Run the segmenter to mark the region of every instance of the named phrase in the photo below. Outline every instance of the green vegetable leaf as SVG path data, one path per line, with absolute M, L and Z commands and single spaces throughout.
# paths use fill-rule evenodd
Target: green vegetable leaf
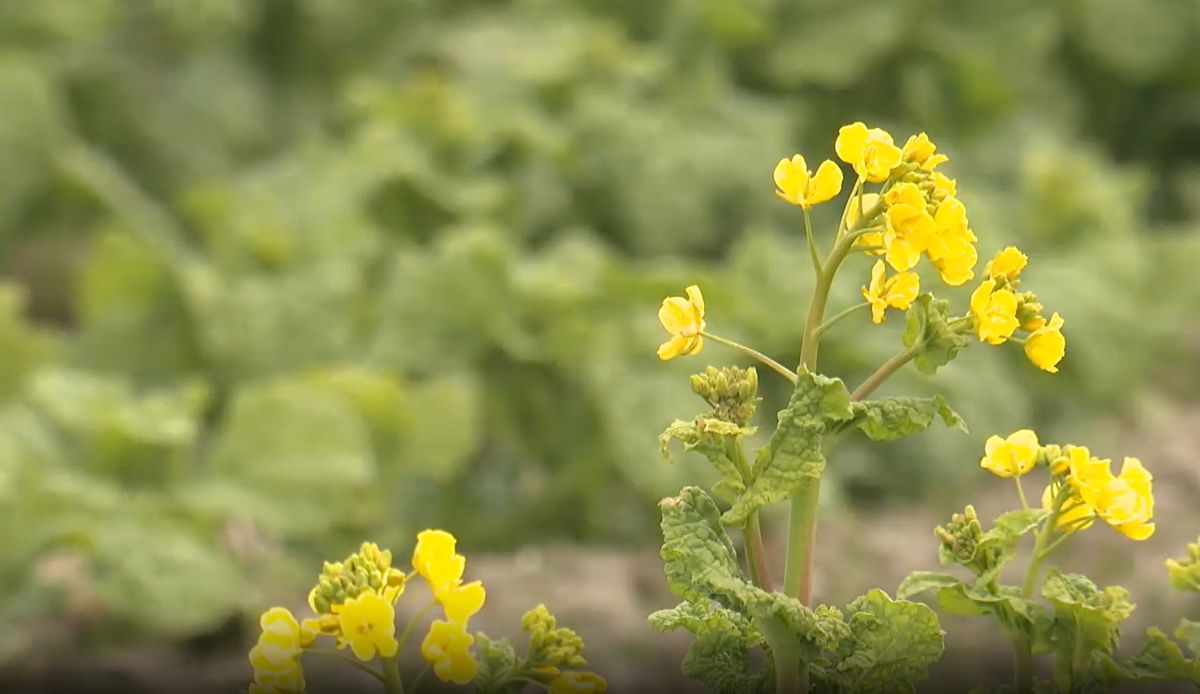
M 1166 563 L 1172 587 L 1183 591 L 1200 592 L 1200 540 L 1188 546 L 1188 555 L 1180 559 L 1168 559 Z
M 938 590 L 944 588 L 956 588 L 962 585 L 962 581 L 954 576 L 941 573 L 921 571 L 913 571 L 905 578 L 897 589 L 897 598 L 905 599 L 930 590 Z
M 722 478 L 713 486 L 713 493 L 723 501 L 731 502 L 745 492 L 746 487 L 741 473 L 729 454 L 729 445 L 737 445 L 739 438 L 753 435 L 755 427 L 742 427 L 730 422 L 708 417 L 699 417 L 692 421 L 676 420 L 660 435 L 659 440 L 663 456 L 670 459 L 670 442 L 677 441 L 681 442 L 685 451 L 694 451 L 702 454 L 711 462 Z
M 984 532 L 973 507 L 968 505 L 962 514 L 955 514 L 946 525 L 936 528 L 935 533 L 942 543 L 938 553 L 943 564 L 959 564 L 970 570 L 978 576 L 977 585 L 987 585 L 995 579 L 1003 568 L 1015 556 L 1017 544 L 1022 536 L 1036 529 L 1048 513 L 1041 509 L 1024 509 L 1003 514 L 995 520 L 993 529 Z
M 1146 642 L 1124 670 L 1123 679 L 1142 681 L 1166 680 L 1171 681 L 1189 681 L 1200 685 L 1200 662 L 1187 659 L 1180 647 L 1163 632 L 1155 627 L 1146 630 Z
M 915 360 L 916 367 L 921 373 L 932 374 L 955 358 L 959 352 L 970 343 L 970 337 L 952 327 L 948 301 L 934 298 L 931 294 L 923 294 L 914 301 L 907 313 L 907 327 L 903 337 L 904 346 L 911 347 L 919 340 L 924 340 L 924 348 Z
M 897 590 L 898 597 L 903 598 L 911 597 L 926 591 L 935 590 L 939 607 L 947 613 L 971 617 L 994 615 L 1010 636 L 1025 635 L 1034 635 L 1049 628 L 1052 622 L 1051 616 L 1038 604 L 1022 597 L 1018 589 L 1011 586 L 998 586 L 993 590 L 989 584 L 978 583 L 970 585 L 950 575 L 932 572 L 912 572 L 901 584 Z
M 1129 592 L 1118 585 L 1101 590 L 1087 577 L 1077 574 L 1064 574 L 1055 569 L 1045 579 L 1041 593 L 1054 607 L 1055 618 L 1053 626 L 1048 635 L 1048 645 L 1064 662 L 1072 663 L 1076 670 L 1086 665 L 1076 662 L 1076 653 L 1113 653 L 1119 641 L 1121 623 L 1132 613 L 1134 606 L 1129 600 Z M 1074 676 L 1081 676 L 1082 672 L 1075 672 Z
M 1185 643 L 1194 655 L 1200 656 L 1200 622 L 1193 621 L 1186 618 L 1182 619 L 1174 634 L 1175 638 Z
M 710 691 L 731 694 L 758 691 L 766 681 L 766 674 L 752 672 L 750 665 L 750 647 L 763 645 L 763 638 L 753 627 L 748 619 L 739 613 L 713 605 L 684 602 L 675 608 L 655 612 L 648 618 L 652 627 L 662 632 L 683 628 L 696 636 L 682 664 L 683 673 L 704 683 Z
M 825 463 L 823 448 L 825 435 L 841 423 L 853 417 L 849 392 L 841 380 L 827 377 L 801 369 L 795 389 L 788 406 L 778 413 L 778 426 L 767 446 L 759 452 L 753 472 L 754 478 L 746 491 L 738 497 L 723 519 L 727 525 L 742 526 L 751 513 L 767 505 L 790 498 L 822 474 Z
M 851 635 L 841 643 L 838 651 L 839 659 L 831 675 L 845 692 L 893 692 L 897 694 L 911 692 L 913 683 L 925 679 L 929 668 L 942 654 L 944 647 L 943 635 L 935 613 L 924 604 L 892 599 L 882 590 L 874 589 L 850 604 L 845 612 Z
M 851 403 L 854 419 L 848 424 L 859 427 L 868 438 L 877 441 L 891 441 L 907 437 L 925 431 L 939 416 L 946 426 L 967 433 L 966 423 L 946 402 L 940 395 L 929 398 L 901 397 Z

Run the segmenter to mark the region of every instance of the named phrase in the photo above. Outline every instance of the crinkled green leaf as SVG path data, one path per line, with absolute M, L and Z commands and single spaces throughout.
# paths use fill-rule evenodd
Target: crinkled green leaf
M 754 619 L 773 648 L 785 647 L 797 650 L 803 660 L 810 661 L 835 644 L 847 633 L 840 611 L 823 606 L 813 611 L 796 599 L 782 594 L 767 592 L 743 580 L 733 546 L 723 528 L 715 502 L 699 487 L 685 487 L 677 497 L 665 499 L 660 503 L 664 541 L 661 552 L 669 585 L 674 593 L 688 602 L 702 602 L 711 600 Z
M 1132 658 L 1124 669 L 1124 679 L 1139 681 L 1165 680 L 1170 681 L 1187 681 L 1200 684 L 1200 662 L 1188 659 L 1180 647 L 1158 628 L 1149 628 L 1146 632 L 1146 640 L 1137 654 Z
M 738 439 L 752 435 L 756 430 L 752 427 L 742 427 L 734 423 L 708 417 L 699 417 L 692 421 L 676 420 L 660 435 L 659 440 L 663 456 L 669 459 L 671 441 L 680 441 L 685 451 L 695 451 L 705 456 L 722 476 L 712 489 L 715 496 L 730 503 L 745 491 L 745 485 L 741 473 L 729 454 L 729 445 L 738 445 Z
M 1194 655 L 1200 656 L 1200 622 L 1195 621 L 1183 618 L 1174 633 L 1175 638 L 1185 643 Z
M 704 683 L 710 691 L 736 694 L 758 691 L 766 679 L 766 674 L 753 672 L 750 666 L 750 647 L 764 644 L 763 640 L 746 617 L 736 612 L 713 605 L 685 602 L 672 609 L 657 611 L 649 616 L 651 627 L 663 632 L 683 628 L 696 636 L 682 664 L 683 673 Z
M 841 380 L 820 375 L 800 369 L 796 386 L 788 406 L 778 413 L 778 426 L 767 446 L 759 452 L 753 471 L 754 478 L 747 490 L 739 497 L 724 517 L 724 523 L 735 526 L 743 525 L 750 514 L 762 507 L 791 497 L 822 474 L 825 463 L 823 447 L 825 437 L 837 424 L 853 418 L 849 391 Z
M 897 589 L 896 593 L 898 598 L 905 599 L 930 590 L 938 590 L 944 588 L 956 588 L 962 584 L 961 580 L 951 575 L 941 573 L 922 571 L 913 571 L 905 578 Z
M 1121 586 L 1112 586 L 1100 590 L 1088 577 L 1077 574 L 1066 574 L 1053 569 L 1043 582 L 1042 595 L 1054 606 L 1055 618 L 1053 628 L 1049 635 L 1049 645 L 1062 658 L 1071 659 L 1076 652 L 1097 652 L 1112 654 L 1118 644 L 1121 624 L 1132 613 L 1134 606 L 1129 600 L 1129 592 Z
M 1195 543 L 1189 544 L 1187 556 L 1179 559 L 1169 559 L 1166 563 L 1172 587 L 1183 591 L 1200 592 L 1200 539 Z
M 507 638 L 492 639 L 479 631 L 476 636 L 479 670 L 476 683 L 479 691 L 496 692 L 502 694 L 514 694 L 524 689 L 524 683 L 517 681 L 496 688 L 499 683 L 517 667 L 519 659 L 515 650 Z
M 926 591 L 935 590 L 939 607 L 946 612 L 961 616 L 977 617 L 990 614 L 995 616 L 1010 636 L 1021 634 L 1033 634 L 1048 627 L 1052 620 L 1045 609 L 1033 601 L 1023 598 L 1017 588 L 1002 585 L 993 590 L 988 584 L 980 583 L 970 585 L 950 575 L 932 572 L 912 572 L 901 584 L 897 591 L 899 598 L 911 597 Z
M 834 676 L 845 692 L 909 693 L 913 691 L 913 684 L 928 677 L 928 668 L 941 656 L 944 646 L 943 635 L 936 616 L 930 608 L 923 604 L 901 600 L 893 600 L 882 590 L 875 589 L 858 598 L 847 607 L 846 620 L 852 636 L 840 645 Z
M 950 324 L 949 301 L 935 298 L 929 294 L 922 294 L 914 301 L 907 313 L 907 327 L 902 339 L 906 347 L 911 347 L 919 340 L 924 340 L 924 348 L 915 360 L 916 367 L 921 373 L 932 374 L 955 358 L 961 349 L 970 344 L 970 337 L 952 328 Z
M 993 528 L 986 532 L 978 542 L 975 555 L 977 559 L 986 558 L 981 564 L 982 571 L 979 573 L 978 584 L 985 584 L 998 577 L 1001 571 L 1016 555 L 1016 547 L 1022 536 L 1035 530 L 1049 513 L 1042 509 L 1024 509 L 1005 513 L 995 519 Z
M 854 402 L 850 405 L 855 418 L 849 423 L 858 427 L 869 438 L 876 441 L 891 441 L 907 437 L 924 431 L 939 417 L 948 427 L 968 432 L 963 418 L 950 408 L 940 395 L 929 398 L 901 397 L 867 401 Z

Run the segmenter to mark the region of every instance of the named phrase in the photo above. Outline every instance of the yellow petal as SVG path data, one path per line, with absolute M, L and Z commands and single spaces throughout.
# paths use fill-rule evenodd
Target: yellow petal
M 843 181 L 843 173 L 839 166 L 830 160 L 825 160 L 818 168 L 816 173 L 808 184 L 808 190 L 804 201 L 806 206 L 812 206 L 830 200 L 840 192 Z
M 684 290 L 691 304 L 694 308 L 698 315 L 697 318 L 703 319 L 705 312 L 705 305 L 703 296 L 700 289 L 697 285 L 690 285 Z
M 835 144 L 835 152 L 841 160 L 857 168 L 860 164 L 864 148 L 868 135 L 868 130 L 864 123 L 856 122 L 840 128 Z

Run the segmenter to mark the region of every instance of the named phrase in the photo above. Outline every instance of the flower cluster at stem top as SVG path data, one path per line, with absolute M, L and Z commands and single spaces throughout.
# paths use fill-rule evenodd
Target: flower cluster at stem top
M 1153 476 L 1137 458 L 1126 457 L 1118 475 L 1112 472 L 1110 460 L 1094 458 L 1087 447 L 1072 445 L 1041 445 L 1035 432 L 1026 429 L 1014 432 L 1007 437 L 992 436 L 985 442 L 985 453 L 980 466 L 1000 477 L 1019 478 L 1040 465 L 1048 468 L 1051 478 L 1042 495 L 1042 507 L 1056 516 L 1056 530 L 1067 534 L 1085 530 L 1098 518 L 1128 538 L 1141 541 L 1149 538 L 1155 530 L 1152 484 Z

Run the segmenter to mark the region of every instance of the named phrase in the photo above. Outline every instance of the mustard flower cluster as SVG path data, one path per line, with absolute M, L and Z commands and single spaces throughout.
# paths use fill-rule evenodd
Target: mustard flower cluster
M 1012 338 L 1018 329 L 1029 333 L 1023 341 L 1025 353 L 1031 362 L 1039 368 L 1050 373 L 1058 373 L 1057 364 L 1065 357 L 1066 341 L 1062 333 L 1063 320 L 1057 312 L 1047 320 L 1042 314 L 1043 307 L 1032 292 L 1019 292 L 1020 275 L 1028 263 L 1028 257 L 1015 247 L 1008 247 L 998 253 L 985 270 L 986 279 L 973 291 L 970 300 L 970 309 L 975 332 L 980 341 L 994 345 L 1002 344 Z
M 1152 475 L 1137 458 L 1126 457 L 1119 473 L 1113 474 L 1111 460 L 1094 458 L 1087 447 L 1072 445 L 1041 445 L 1035 432 L 1026 429 L 1015 432 L 1006 437 L 992 436 L 986 441 L 981 467 L 1000 477 L 1019 478 L 1041 464 L 1048 468 L 1051 478 L 1042 495 L 1042 507 L 1051 513 L 1058 532 L 1068 534 L 1084 530 L 1100 519 L 1128 538 L 1137 541 L 1148 539 L 1155 531 Z
M 448 532 L 437 530 L 426 530 L 419 534 L 412 562 L 415 570 L 427 583 L 436 600 L 443 609 L 445 620 L 433 620 L 430 630 L 421 645 L 421 656 L 432 665 L 435 674 L 441 681 L 465 684 L 473 680 L 478 673 L 478 665 L 470 650 L 475 638 L 467 630 L 467 620 L 482 608 L 486 595 L 482 584 L 478 581 L 462 584 L 466 561 L 464 557 L 456 553 L 456 539 Z

